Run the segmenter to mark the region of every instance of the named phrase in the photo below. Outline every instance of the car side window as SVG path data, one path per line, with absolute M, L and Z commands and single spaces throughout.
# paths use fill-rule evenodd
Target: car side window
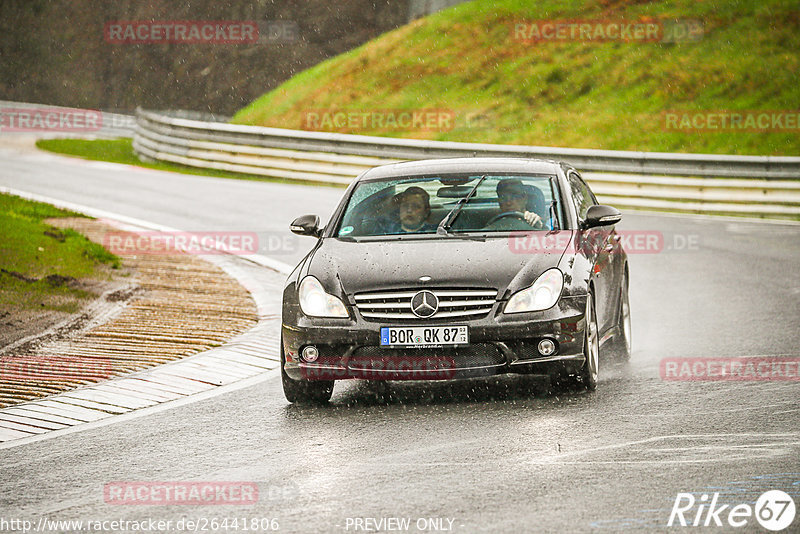
M 572 196 L 580 219 L 585 219 L 588 210 L 590 206 L 597 204 L 597 202 L 591 191 L 583 180 L 575 173 L 571 172 L 568 176 Z

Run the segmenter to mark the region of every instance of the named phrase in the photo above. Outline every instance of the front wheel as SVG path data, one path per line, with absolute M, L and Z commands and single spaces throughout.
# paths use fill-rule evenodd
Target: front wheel
M 593 296 L 590 292 L 587 298 L 585 315 L 584 342 L 584 350 L 585 360 L 582 366 L 578 372 L 573 374 L 562 374 L 556 375 L 559 386 L 563 387 L 567 390 L 581 390 L 583 389 L 591 391 L 596 390 L 598 379 L 599 357 L 599 340 L 597 323 Z
M 283 343 L 281 338 L 280 346 L 281 358 L 281 374 L 283 390 L 286 399 L 291 403 L 318 404 L 322 404 L 328 402 L 332 395 L 334 384 L 334 380 L 293 380 L 285 373 L 285 357 Z
M 595 390 L 597 386 L 599 363 L 599 339 L 596 315 L 593 295 L 590 293 L 587 299 L 587 304 L 585 316 L 586 324 L 584 338 L 584 346 L 585 362 L 578 375 L 578 377 L 587 390 Z

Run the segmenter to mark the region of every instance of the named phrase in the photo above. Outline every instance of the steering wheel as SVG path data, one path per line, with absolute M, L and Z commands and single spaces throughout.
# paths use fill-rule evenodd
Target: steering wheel
M 521 220 L 527 223 L 522 212 L 518 211 L 507 211 L 509 212 L 504 212 L 497 215 L 491 218 L 484 226 L 489 226 L 498 221 L 502 219 L 507 218 L 513 217 Z

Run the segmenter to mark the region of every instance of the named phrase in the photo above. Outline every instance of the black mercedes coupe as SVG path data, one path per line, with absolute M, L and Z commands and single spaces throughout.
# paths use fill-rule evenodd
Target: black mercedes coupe
M 330 399 L 336 379 L 397 380 L 445 380 L 509 373 L 543 374 L 591 391 L 597 386 L 599 364 L 611 353 L 622 358 L 629 358 L 631 341 L 628 295 L 629 278 L 628 259 L 615 226 L 621 219 L 619 210 L 599 204 L 578 171 L 566 164 L 553 161 L 504 158 L 459 158 L 407 162 L 376 167 L 362 174 L 349 186 L 327 225 L 320 229 L 318 215 L 304 215 L 291 223 L 291 232 L 317 238 L 317 243 L 289 276 L 283 294 L 281 341 L 281 367 L 284 393 L 289 402 L 325 402 Z

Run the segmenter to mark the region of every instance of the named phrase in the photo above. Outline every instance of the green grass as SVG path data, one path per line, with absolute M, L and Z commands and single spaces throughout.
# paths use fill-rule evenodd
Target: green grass
M 100 266 L 104 264 L 117 269 L 120 265 L 119 258 L 111 254 L 100 245 L 92 242 L 73 230 L 56 228 L 45 223 L 44 219 L 58 217 L 82 217 L 82 215 L 41 203 L 29 201 L 15 196 L 0 194 L 0 227 L 4 230 L 0 234 L 0 310 L 37 308 L 73 312 L 80 304 L 75 300 L 90 297 L 88 293 L 69 282 L 75 279 L 94 278 L 102 276 Z
M 375 127 L 334 129 L 347 133 L 456 141 L 649 151 L 738 154 L 800 155 L 799 132 L 730 132 L 666 131 L 663 114 L 668 111 L 797 111 L 800 100 L 800 53 L 800 4 L 783 0 L 746 1 L 742 0 L 673 0 L 654 2 L 623 0 L 478 0 L 458 6 L 392 31 L 350 52 L 331 59 L 297 75 L 236 113 L 234 123 L 301 129 L 305 112 L 327 110 L 370 111 L 440 109 L 454 112 L 455 128 L 426 131 Z M 700 41 L 679 43 L 573 42 L 526 44 L 513 39 L 512 29 L 517 22 L 565 19 L 659 20 L 696 19 L 704 25 Z
M 138 166 L 157 170 L 212 177 L 265 181 L 281 183 L 295 183 L 309 185 L 321 185 L 335 187 L 347 187 L 343 185 L 311 181 L 275 178 L 185 166 L 166 162 L 144 162 L 138 159 L 133 149 L 132 139 L 128 138 L 108 140 L 58 139 L 44 139 L 36 141 L 36 146 L 41 149 L 60 154 L 78 157 L 89 160 L 104 161 Z

